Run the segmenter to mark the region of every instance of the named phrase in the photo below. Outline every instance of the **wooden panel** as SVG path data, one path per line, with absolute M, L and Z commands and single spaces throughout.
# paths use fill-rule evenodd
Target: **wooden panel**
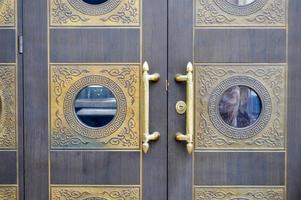
M 196 187 L 195 190 L 195 200 L 230 200 L 228 199 L 235 200 L 256 200 L 260 199 L 265 200 L 285 200 L 285 188 L 283 187 Z
M 192 199 L 192 168 L 193 170 L 192 161 L 192 157 L 187 154 L 186 146 L 184 143 L 180 143 L 175 140 L 175 134 L 180 131 L 185 131 L 185 115 L 180 116 L 176 113 L 175 106 L 177 100 L 185 100 L 186 96 L 185 84 L 175 83 L 175 74 L 180 73 L 184 73 L 186 70 L 186 66 L 188 62 L 193 60 L 193 29 L 192 31 L 193 23 L 193 1 L 181 0 L 169 0 L 168 5 L 169 12 L 168 21 L 169 27 L 168 42 L 168 79 L 169 83 L 168 100 L 168 173 L 168 199 L 175 200 Z
M 140 61 L 140 33 L 139 29 L 52 29 L 50 32 L 50 47 L 51 45 L 50 54 L 51 62 L 69 62 L 73 63 L 80 62 L 138 62 Z
M 51 189 L 51 200 L 74 200 L 72 199 L 81 200 L 108 200 L 106 199 L 115 200 L 133 200 L 140 199 L 140 188 L 136 186 L 106 186 L 71 186 L 52 186 Z
M 224 30 L 216 29 L 210 30 L 196 30 L 195 35 L 195 62 L 230 62 L 239 62 L 246 63 L 244 62 L 271 63 L 284 63 L 286 60 L 286 34 L 285 30 L 279 29 L 245 29 L 241 30 L 231 29 Z
M 12 151 L 0 151 L 0 158 L 1 162 L 0 169 L 0 184 L 16 184 L 17 182 L 17 166 L 16 162 L 17 158 L 16 152 Z
M 16 56 L 15 52 L 16 52 L 15 34 L 15 30 L 13 29 L 0 29 L 0 46 L 3 48 L 0 48 L 0 63 L 15 63 L 16 61 Z
M 49 113 L 49 117 L 51 122 L 50 132 L 51 138 L 51 148 L 54 149 L 140 149 L 140 136 L 139 132 L 140 128 L 140 83 L 140 65 L 124 64 L 119 64 L 85 65 L 59 64 L 50 66 L 49 98 L 51 105 Z M 90 128 L 79 121 L 74 110 L 74 102 L 79 92 L 88 85 L 102 85 L 109 89 L 115 96 L 117 104 L 117 112 L 112 122 L 103 127 L 97 128 Z
M 32 199 L 37 200 L 44 199 L 48 199 L 49 188 L 48 187 L 48 105 L 48 83 L 47 40 L 47 1 L 33 0 L 24 4 L 24 27 L 26 27 L 24 38 L 24 49 L 27 49 L 24 53 L 24 81 L 24 108 L 24 132 L 25 154 L 24 158 L 25 162 L 25 199 Z
M 288 66 L 289 70 L 288 77 L 288 167 L 287 186 L 288 184 L 287 192 L 289 200 L 297 200 L 301 199 L 301 178 L 300 180 L 301 172 L 300 173 L 301 165 L 301 161 L 300 157 L 301 147 L 301 136 L 300 132 L 301 116 L 299 112 L 301 99 L 301 88 L 300 90 L 301 80 L 300 78 L 301 74 L 301 27 L 297 25 L 300 21 L 301 14 L 300 10 L 301 6 L 301 0 L 289 0 L 289 16 L 288 39 Z
M 167 138 L 168 134 L 167 129 L 167 94 L 166 90 L 167 66 L 167 1 L 157 0 L 153 0 L 149 1 L 143 1 L 143 13 L 143 60 L 148 61 L 150 68 L 150 73 L 159 73 L 161 77 L 159 81 L 150 85 L 150 132 L 159 131 L 161 135 L 159 141 L 153 142 L 150 143 L 150 149 L 148 154 L 143 155 L 143 168 L 142 199 L 149 200 L 155 199 L 158 200 L 166 200 L 167 196 Z
M 50 5 L 49 9 L 50 13 L 50 25 L 62 27 L 63 26 L 111 26 L 139 26 L 140 20 L 140 0 L 112 0 L 99 5 L 95 4 L 91 5 L 86 3 L 85 1 L 77 0 L 50 0 Z
M 206 153 L 195 153 L 195 185 L 285 185 L 285 153 L 254 152 L 208 152 Z
M 101 185 L 105 184 L 112 185 L 139 185 L 140 177 L 140 152 L 96 152 L 86 151 L 88 152 L 80 151 L 52 151 L 51 154 L 51 184 L 96 184 Z
M 243 26 L 273 27 L 285 26 L 286 24 L 287 13 L 286 12 L 286 6 L 287 0 L 258 0 L 250 3 L 243 6 L 239 6 L 229 2 L 221 0 L 203 1 L 195 0 L 195 12 L 196 26 L 205 27 L 210 27 Z

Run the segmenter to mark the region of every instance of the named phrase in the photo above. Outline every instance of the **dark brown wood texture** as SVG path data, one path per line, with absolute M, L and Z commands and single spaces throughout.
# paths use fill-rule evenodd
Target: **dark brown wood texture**
M 16 55 L 15 51 L 16 45 L 15 40 L 15 30 L 13 29 L 1 29 L 0 32 L 0 47 L 1 45 L 0 52 L 0 63 L 15 63 L 16 59 Z
M 301 171 L 300 173 L 301 165 L 301 158 L 300 154 L 301 150 L 301 136 L 300 132 L 301 116 L 299 110 L 300 109 L 301 93 L 300 85 L 301 85 L 301 42 L 301 28 L 300 23 L 301 11 L 300 13 L 301 5 L 301 1 L 297 0 L 289 0 L 289 15 L 288 38 L 288 151 L 287 188 L 287 192 L 288 200 L 297 200 L 301 199 Z
M 17 157 L 16 152 L 12 151 L 0 151 L 0 157 L 1 161 L 0 168 L 0 184 L 17 184 L 17 164 L 16 166 Z
M 178 100 L 185 100 L 186 96 L 185 83 L 175 83 L 175 75 L 178 73 L 185 73 L 187 63 L 193 60 L 193 33 L 192 29 L 193 15 L 193 1 L 184 0 L 168 0 L 169 5 L 168 10 L 169 10 L 168 23 L 169 32 L 168 37 L 168 75 L 169 84 L 168 99 L 168 199 L 175 200 L 192 199 L 192 157 L 187 154 L 185 143 L 180 143 L 175 141 L 175 134 L 179 131 L 185 132 L 185 115 L 180 116 L 176 112 L 175 105 Z

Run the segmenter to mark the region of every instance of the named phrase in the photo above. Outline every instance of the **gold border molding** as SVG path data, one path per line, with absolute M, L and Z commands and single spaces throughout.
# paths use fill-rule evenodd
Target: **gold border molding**
M 230 65 L 224 64 L 210 64 L 210 65 L 196 64 L 196 76 L 195 80 L 196 86 L 196 128 L 195 145 L 197 150 L 224 149 L 260 149 L 285 150 L 286 130 L 286 97 L 287 67 L 283 64 L 271 64 L 267 65 L 261 64 L 234 64 Z M 236 77 L 245 77 L 245 79 L 255 80 L 254 85 L 257 82 L 265 88 L 264 91 L 257 91 L 259 95 L 261 92 L 266 97 L 262 99 L 263 106 L 267 109 L 263 109 L 261 115 L 263 119 L 259 118 L 257 126 L 253 125 L 247 128 L 252 134 L 247 133 L 248 137 L 239 137 L 239 131 L 228 130 L 226 134 L 221 131 L 219 120 L 213 120 L 211 114 L 213 109 L 210 100 L 211 97 L 216 98 L 216 91 L 220 92 L 220 86 L 224 84 L 226 80 L 231 80 Z M 254 89 L 262 89 L 262 87 L 254 87 L 250 86 Z M 230 137 L 230 135 L 235 135 L 235 137 Z M 262 113 L 264 112 L 271 112 L 269 113 Z
M 15 0 L 0 0 L 0 27 L 2 26 L 6 26 L 12 27 L 10 26 L 15 26 L 16 10 Z
M 109 3 L 112 1 L 117 2 L 111 5 L 110 12 L 107 12 L 108 8 L 107 3 L 99 5 L 95 5 L 100 9 L 96 12 L 94 7 L 90 5 L 85 3 L 85 11 L 79 9 L 84 6 L 77 6 L 70 3 L 74 2 L 78 2 L 74 0 L 49 0 L 50 2 L 49 10 L 50 22 L 50 27 L 56 27 L 81 26 L 79 27 L 88 26 L 140 26 L 140 0 L 113 0 L 109 1 Z
M 51 200 L 136 200 L 140 199 L 140 187 L 130 186 L 65 186 L 61 185 L 63 186 L 51 186 Z
M 50 131 L 52 149 L 72 149 L 76 148 L 91 149 L 140 149 L 140 140 L 139 131 L 140 127 L 139 118 L 140 110 L 139 106 L 140 84 L 140 65 L 118 64 L 86 65 L 82 64 L 55 64 L 50 66 L 49 98 L 50 106 L 50 111 L 49 115 L 51 124 Z M 112 90 L 117 100 L 117 112 L 116 116 L 112 122 L 103 128 L 96 129 L 87 127 L 78 121 L 72 109 L 75 96 L 81 89 L 89 85 L 94 85 L 96 84 L 104 85 Z
M 250 5 L 242 6 L 237 6 L 227 2 L 226 0 L 195 0 L 195 26 L 204 27 L 234 26 L 249 26 L 272 27 L 286 27 L 287 9 L 287 0 L 257 0 Z
M 16 65 L 1 64 L 0 67 L 0 147 L 5 149 L 9 148 L 13 148 L 13 149 L 17 148 L 17 136 L 16 123 L 17 119 L 16 114 L 16 86 Z
M 17 195 L 18 196 L 17 186 L 4 186 L 0 185 L 0 199 L 3 200 L 16 200 L 18 199 Z
M 277 187 L 279 188 L 271 187 L 195 187 L 195 195 L 194 199 L 197 200 L 284 200 L 285 198 L 285 188 L 283 188 Z

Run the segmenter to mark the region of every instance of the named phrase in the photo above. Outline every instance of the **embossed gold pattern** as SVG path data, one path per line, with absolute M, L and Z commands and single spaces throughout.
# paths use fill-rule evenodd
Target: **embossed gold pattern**
M 139 127 L 139 96 L 140 86 L 139 82 L 140 78 L 140 71 L 138 65 L 116 65 L 112 64 L 102 65 L 75 65 L 69 64 L 67 65 L 50 65 L 50 71 L 51 75 L 50 80 L 50 99 L 51 103 L 50 114 L 51 128 L 50 132 L 51 136 L 51 146 L 53 149 L 62 148 L 97 148 L 102 149 L 106 148 L 113 149 L 139 149 L 140 145 Z M 113 121 L 106 126 L 99 128 L 90 128 L 81 124 L 73 111 L 73 103 L 76 96 L 79 91 L 89 85 L 94 85 L 96 84 L 103 85 L 112 91 L 117 100 L 117 111 L 116 116 Z
M 109 26 L 139 26 L 140 22 L 140 0 L 112 0 L 102 4 L 98 5 L 90 5 L 80 0 L 50 0 L 50 26 Z
M 15 0 L 0 0 L 0 26 L 15 26 L 15 20 L 16 16 L 15 7 Z
M 17 187 L 15 186 L 1 186 L 0 184 L 0 199 L 3 200 L 15 200 L 19 199 L 17 197 Z
M 196 132 L 195 141 L 196 149 L 270 149 L 285 150 L 286 121 L 285 119 L 286 113 L 286 65 L 264 65 L 256 64 L 244 65 L 237 64 L 235 65 L 196 65 L 196 72 Z M 263 117 L 265 121 L 259 120 L 257 125 L 258 127 L 256 132 L 248 137 L 237 138 L 227 136 L 233 134 L 229 129 L 227 134 L 224 134 L 220 131 L 223 126 L 216 123 L 216 120 L 212 120 L 208 112 L 213 109 L 209 107 L 209 100 L 212 94 L 216 93 L 216 88 L 226 80 L 237 76 L 244 77 L 258 81 L 265 87 L 266 91 L 264 91 L 259 87 L 255 88 L 262 98 L 263 102 L 269 109 L 267 110 L 263 109 L 263 115 L 271 116 L 267 118 Z M 223 90 L 218 90 L 221 94 L 222 95 Z M 269 105 L 269 99 L 271 99 L 271 105 Z M 246 132 L 247 130 L 253 127 L 247 127 Z M 272 113 L 266 113 L 270 111 Z
M 1 101 L 0 116 L 0 148 L 13 148 L 13 149 L 17 148 L 17 144 L 16 137 L 17 139 L 16 122 L 16 69 L 16 65 L 0 65 L 0 97 Z
M 230 3 L 225 0 L 196 0 L 195 13 L 195 25 L 200 27 L 221 26 L 263 26 L 265 27 L 274 26 L 278 27 L 281 26 L 285 27 L 287 15 L 286 10 L 286 0 L 258 0 L 251 4 L 244 6 L 240 6 L 234 5 Z
M 107 186 L 101 187 L 103 186 L 95 186 L 91 187 L 85 186 L 69 186 L 71 187 L 65 186 L 52 186 L 51 189 L 51 200 L 138 200 L 140 195 L 140 189 L 139 187 L 129 186 L 118 187 L 118 186 L 111 187 Z
M 284 200 L 285 198 L 285 188 L 262 187 L 209 187 L 195 187 L 195 200 Z

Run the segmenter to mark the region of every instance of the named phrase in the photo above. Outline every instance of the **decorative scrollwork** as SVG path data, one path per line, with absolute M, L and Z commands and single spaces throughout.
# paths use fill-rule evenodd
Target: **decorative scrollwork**
M 139 66 L 119 65 L 120 66 L 109 65 L 93 66 L 89 65 L 83 66 L 71 65 L 54 65 L 50 66 L 51 76 L 50 80 L 51 82 L 50 96 L 51 108 L 50 112 L 51 126 L 51 148 L 132 148 L 139 148 L 139 103 L 136 98 L 139 98 Z M 117 101 L 117 111 L 113 121 L 103 127 L 97 128 L 90 128 L 82 124 L 78 119 L 74 111 L 74 100 L 79 91 L 89 85 L 99 85 L 104 86 L 112 91 Z
M 14 1 L 8 0 L 1 0 L 0 3 L 0 25 L 9 26 L 14 25 L 15 21 L 15 8 Z
M 15 148 L 17 144 L 16 127 L 16 75 L 15 66 L 1 66 L 0 69 L 0 97 L 1 101 L 0 116 L 0 148 Z
M 127 24 L 136 23 L 140 20 L 138 19 L 139 17 L 138 10 L 135 6 L 136 4 L 136 0 L 127 0 L 127 2 L 123 3 L 123 4 L 119 10 L 115 13 L 106 18 L 102 18 L 99 20 L 106 22 L 106 21 L 115 22 L 120 22 L 124 24 Z
M 229 2 L 225 0 L 196 0 L 195 13 L 195 22 L 196 26 L 261 26 L 285 26 L 287 14 L 286 1 L 288 0 L 257 0 L 247 5 L 241 6 L 236 5 Z
M 230 188 L 196 188 L 195 196 L 195 200 L 284 200 L 284 190 L 280 188 L 281 189 L 275 188 L 234 188 L 228 187 Z
M 202 24 L 228 23 L 234 21 L 235 19 L 228 17 L 220 13 L 219 12 L 213 5 L 211 0 L 198 0 L 199 2 L 199 7 L 197 10 L 197 18 L 196 16 L 197 23 Z
M 53 0 L 52 13 L 52 21 L 53 23 L 62 24 L 66 24 L 69 22 L 85 22 L 89 20 L 89 18 L 80 16 L 81 15 L 74 14 L 73 12 L 68 5 L 61 0 Z
M 15 187 L 10 187 L 0 186 L 0 199 L 3 200 L 17 200 L 17 188 Z
M 52 195 L 53 199 L 60 200 L 138 200 L 139 198 L 139 189 L 137 188 L 128 188 L 124 187 L 124 188 L 95 187 L 86 187 L 82 186 L 82 187 L 75 188 L 77 187 L 53 187 L 52 190 Z
M 274 0 L 273 3 L 272 3 L 259 14 L 254 17 L 247 19 L 247 21 L 252 22 L 262 23 L 269 24 L 284 23 L 285 21 L 285 8 L 284 3 L 286 3 L 282 0 Z
M 228 148 L 232 149 L 241 148 L 255 149 L 260 148 L 275 148 L 280 149 L 284 148 L 285 134 L 284 129 L 285 131 L 285 97 L 286 93 L 285 88 L 286 83 L 285 66 L 203 66 L 199 66 L 196 70 L 197 74 L 196 89 L 198 91 L 196 99 L 196 116 L 198 128 L 196 130 L 196 134 L 195 138 L 196 148 L 203 149 Z M 268 95 L 271 102 L 268 107 L 265 107 L 266 103 L 263 103 L 263 113 L 270 113 L 270 117 L 263 120 L 258 119 L 258 123 L 260 123 L 261 131 L 255 131 L 252 137 L 241 139 L 227 136 L 233 132 L 229 130 L 226 131 L 226 136 L 221 132 L 222 130 L 216 128 L 216 120 L 212 120 L 213 115 L 207 113 L 214 110 L 209 105 L 211 105 L 210 97 L 214 91 L 219 91 L 220 94 L 223 90 L 217 89 L 215 88 L 230 77 L 243 76 L 255 78 L 258 82 L 250 88 L 257 88 L 256 92 L 258 93 L 263 102 L 267 102 L 264 97 Z M 263 84 L 267 91 L 261 94 L 261 89 L 256 86 Z M 215 113 L 214 119 L 219 119 L 220 117 Z M 271 108 L 270 111 L 264 110 L 264 108 Z M 262 121 L 264 121 L 266 125 L 262 127 Z M 237 134 L 241 137 L 241 130 Z M 214 99 L 218 99 L 217 95 Z

